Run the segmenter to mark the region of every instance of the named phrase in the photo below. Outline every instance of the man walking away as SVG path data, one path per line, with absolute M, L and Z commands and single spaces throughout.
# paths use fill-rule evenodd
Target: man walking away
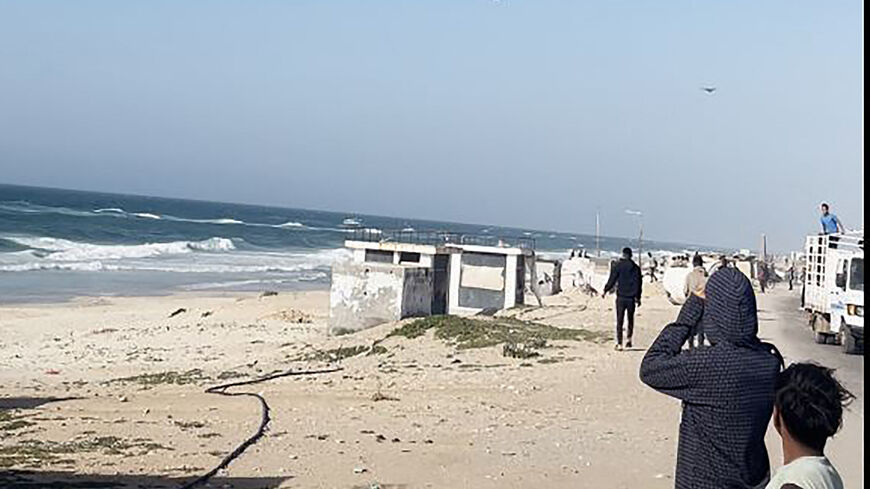
M 693 295 L 703 300 L 705 299 L 705 290 L 708 276 L 703 262 L 703 258 L 697 253 L 693 258 L 693 270 L 687 275 L 684 288 L 684 294 L 687 299 Z M 699 321 L 689 338 L 689 348 L 694 350 L 696 337 L 698 342 L 698 346 L 704 345 L 704 338 L 703 323 Z
M 676 489 L 755 489 L 768 481 L 769 461 L 764 439 L 773 409 L 776 380 L 782 365 L 782 357 L 774 346 L 759 341 L 756 299 L 750 280 L 736 268 L 725 268 L 714 273 L 707 282 L 705 302 L 693 294 L 683 307 L 676 322 L 665 327 L 646 353 L 640 368 L 640 380 L 650 387 L 682 401 L 682 416 L 679 431 L 675 484 Z M 681 350 L 692 330 L 703 316 L 710 347 L 688 351 Z
M 822 234 L 828 235 L 831 234 L 835 234 L 844 232 L 844 230 L 841 222 L 835 214 L 831 213 L 829 204 L 823 202 L 821 205 L 821 210 L 822 214 L 820 220 L 822 230 Z
M 641 306 L 642 281 L 641 268 L 632 261 L 632 249 L 625 247 L 623 251 L 622 258 L 612 266 L 610 276 L 602 294 L 603 298 L 616 287 L 616 312 L 617 316 L 616 335 L 616 350 L 622 350 L 623 326 L 626 315 L 628 325 L 626 347 L 631 348 L 634 326 L 635 308 Z
M 794 286 L 794 282 L 796 273 L 794 264 L 793 260 L 789 262 L 789 267 L 787 272 L 789 287 L 789 291 L 793 291 Z
M 855 398 L 834 378 L 832 369 L 809 363 L 800 363 L 789 366 L 777 379 L 773 419 L 774 425 L 782 440 L 784 466 L 777 472 L 766 489 L 843 489 L 844 485 L 838 473 L 824 454 L 825 443 L 841 428 L 843 408 Z

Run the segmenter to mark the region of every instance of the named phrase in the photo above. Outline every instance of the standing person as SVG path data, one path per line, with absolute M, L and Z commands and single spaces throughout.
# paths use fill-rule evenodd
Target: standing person
M 843 233 L 844 231 L 842 224 L 838 217 L 834 214 L 830 212 L 830 207 L 828 203 L 823 202 L 821 205 L 821 210 L 822 214 L 820 220 L 822 230 L 822 234 L 827 235 L 832 234 Z
M 658 281 L 657 275 L 658 265 L 659 265 L 656 259 L 651 252 L 648 252 L 648 256 L 650 260 L 650 273 L 651 283 Z
M 843 409 L 855 398 L 834 378 L 832 369 L 809 363 L 797 363 L 789 366 L 777 379 L 773 419 L 775 428 L 781 437 L 784 465 L 772 478 L 766 489 L 843 489 L 844 485 L 837 471 L 823 453 L 826 443 L 841 427 Z
M 759 340 L 756 298 L 750 280 L 736 268 L 725 268 L 714 273 L 707 282 L 705 301 L 694 295 L 684 305 L 676 322 L 665 327 L 646 353 L 640 368 L 640 380 L 658 391 L 682 401 L 682 417 L 680 422 L 675 482 L 676 489 L 755 489 L 768 481 L 769 461 L 764 439 L 773 409 L 776 380 L 782 366 L 782 358 L 776 348 Z M 681 350 L 692 330 L 703 316 L 710 347 L 689 352 Z
M 763 261 L 759 261 L 757 264 L 757 277 L 760 285 L 761 293 L 766 293 L 766 289 L 768 277 L 768 273 L 767 264 Z
M 789 290 L 792 291 L 794 287 L 795 276 L 796 274 L 794 263 L 795 262 L 791 261 L 789 263 L 789 267 L 787 273 L 788 276 Z
M 704 267 L 703 258 L 697 253 L 693 258 L 693 270 L 687 275 L 684 287 L 684 294 L 687 299 L 693 295 L 705 301 L 705 291 L 708 275 Z M 694 350 L 696 337 L 698 342 L 698 346 L 704 345 L 704 334 L 702 322 L 698 322 L 689 338 L 689 348 Z
M 635 309 L 641 305 L 642 277 L 640 268 L 632 259 L 632 249 L 627 247 L 623 249 L 622 258 L 612 266 L 610 276 L 602 294 L 603 298 L 616 287 L 616 312 L 617 316 L 616 333 L 616 350 L 622 350 L 623 326 L 626 315 L 628 325 L 626 347 L 631 348 L 634 326 Z

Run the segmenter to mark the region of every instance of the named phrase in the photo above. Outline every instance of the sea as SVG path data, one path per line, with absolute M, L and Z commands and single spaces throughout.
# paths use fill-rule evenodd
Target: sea
M 531 240 L 540 254 L 565 258 L 572 249 L 596 249 L 596 237 L 582 234 L 368 215 L 351 212 L 336 212 L 20 186 L 0 185 L 0 303 L 55 302 L 83 296 L 157 295 L 188 291 L 216 292 L 324 289 L 329 286 L 331 264 L 350 257 L 342 243 L 360 228 L 374 233 L 397 230 L 426 232 L 431 231 L 487 236 L 519 237 Z M 605 253 L 616 254 L 623 246 L 636 246 L 637 239 L 601 237 L 598 244 Z M 699 248 L 688 244 L 648 242 L 645 246 L 658 252 L 680 252 Z

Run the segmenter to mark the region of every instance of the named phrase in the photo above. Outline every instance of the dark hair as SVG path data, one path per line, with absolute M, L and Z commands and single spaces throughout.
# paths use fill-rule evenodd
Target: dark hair
M 700 267 L 698 266 L 703 266 L 704 262 L 703 263 L 703 259 L 700 255 L 696 254 L 693 258 L 693 266 Z
M 624 247 L 622 251 L 623 255 L 630 258 L 631 257 L 633 253 L 631 248 L 629 247 Z
M 828 203 L 823 203 L 822 202 L 821 207 L 829 211 L 830 207 Z
M 820 451 L 824 449 L 827 439 L 834 435 L 841 427 L 843 410 L 854 398 L 853 394 L 846 390 L 833 375 L 834 370 L 812 363 L 796 363 L 791 365 L 778 375 L 776 386 L 775 404 L 783 423 L 789 432 L 797 441 L 810 448 Z

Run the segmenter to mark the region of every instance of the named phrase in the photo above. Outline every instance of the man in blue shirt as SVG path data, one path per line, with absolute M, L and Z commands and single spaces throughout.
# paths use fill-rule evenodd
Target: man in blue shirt
M 821 206 L 822 215 L 820 220 L 822 228 L 822 234 L 828 235 L 829 234 L 843 233 L 843 227 L 836 215 L 830 213 L 830 206 L 826 203 L 822 203 Z

